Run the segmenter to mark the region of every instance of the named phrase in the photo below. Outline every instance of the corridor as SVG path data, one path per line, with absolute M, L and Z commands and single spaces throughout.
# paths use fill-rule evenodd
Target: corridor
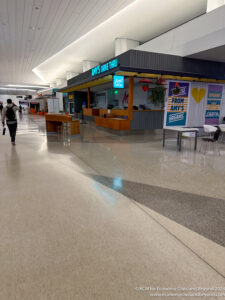
M 225 146 L 220 156 L 190 152 L 190 141 L 184 141 L 184 152 L 178 153 L 174 148 L 174 142 L 169 140 L 166 149 L 162 149 L 160 133 L 121 136 L 103 131 L 87 124 L 82 126 L 81 134 L 68 141 L 64 141 L 53 135 L 46 136 L 44 117 L 24 115 L 19 122 L 16 146 L 12 148 L 7 131 L 6 136 L 0 136 L 0 187 L 0 300 L 47 300 L 98 299 L 111 300 L 150 299 L 165 299 L 162 295 L 158 297 L 149 295 L 155 293 L 183 293 L 181 288 L 213 288 L 225 286 L 225 247 L 224 230 L 225 194 L 224 190 L 225 174 Z M 168 292 L 156 288 L 171 288 Z M 210 293 L 221 293 L 225 291 L 214 290 Z M 209 299 L 220 299 L 214 295 Z M 188 298 L 181 295 L 179 299 Z M 211 184 L 212 178 L 215 184 Z

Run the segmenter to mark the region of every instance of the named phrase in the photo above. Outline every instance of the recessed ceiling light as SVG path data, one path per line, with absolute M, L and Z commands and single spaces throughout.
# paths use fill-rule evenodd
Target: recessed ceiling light
M 31 91 L 36 92 L 36 90 L 32 89 L 21 88 L 21 89 L 16 88 L 12 88 L 8 87 L 9 88 L 5 87 L 0 87 L 0 90 L 9 90 L 24 91 Z
M 33 85 L 27 85 L 13 84 L 9 84 L 6 86 L 11 87 L 18 87 L 22 88 L 20 87 L 33 88 L 48 88 L 48 86 Z

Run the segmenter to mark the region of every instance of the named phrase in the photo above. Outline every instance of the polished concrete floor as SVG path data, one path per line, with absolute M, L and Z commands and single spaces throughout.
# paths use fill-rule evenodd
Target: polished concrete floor
M 166 299 L 163 295 L 157 296 L 153 293 L 164 294 L 175 293 L 180 295 L 168 297 L 172 299 L 187 299 L 182 293 L 188 293 L 178 288 L 207 288 L 224 287 L 224 290 L 213 290 L 211 294 L 225 293 L 225 146 L 221 146 L 221 155 L 214 151 L 204 155 L 193 151 L 193 141 L 185 140 L 182 153 L 177 152 L 175 139 L 171 137 L 166 144 L 166 148 L 162 150 L 161 133 L 121 136 L 106 132 L 87 125 L 82 125 L 82 133 L 71 140 L 63 140 L 53 136 L 46 137 L 44 118 L 35 116 L 23 116 L 19 123 L 16 147 L 11 146 L 8 133 L 0 138 L 0 299 L 5 300 L 44 300 L 101 299 L 105 300 Z M 192 295 L 189 299 L 206 299 L 203 295 L 199 297 Z M 208 299 L 223 299 L 218 295 L 212 295 Z M 172 288 L 166 291 L 153 289 L 158 288 Z M 199 289 L 187 292 L 199 293 Z

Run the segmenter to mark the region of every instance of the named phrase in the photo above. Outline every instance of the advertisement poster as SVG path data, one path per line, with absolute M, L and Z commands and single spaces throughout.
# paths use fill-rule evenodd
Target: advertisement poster
M 219 124 L 220 111 L 221 99 L 222 101 L 223 86 L 221 85 L 210 84 L 208 87 L 207 103 L 205 117 L 205 124 L 210 125 L 215 125 Z
M 187 123 L 185 124 L 189 127 L 200 127 L 204 125 L 205 123 L 205 114 L 207 101 L 208 83 L 200 82 L 191 82 L 190 85 L 189 95 L 188 110 Z
M 169 81 L 168 100 L 167 107 L 166 122 L 166 126 L 184 126 L 186 125 L 187 115 L 188 102 L 189 92 L 189 83 L 187 82 L 181 82 L 171 81 L 170 83 Z

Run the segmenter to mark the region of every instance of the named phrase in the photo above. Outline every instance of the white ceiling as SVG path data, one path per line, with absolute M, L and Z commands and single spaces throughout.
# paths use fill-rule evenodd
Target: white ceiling
M 75 40 L 126 6 L 135 0 L 0 0 L 0 80 L 2 83 L 35 84 L 43 84 L 42 80 L 33 73 L 32 69 Z
M 55 78 L 62 78 L 66 76 L 66 71 L 82 72 L 82 60 L 88 60 L 103 61 L 114 56 L 114 39 L 118 37 L 130 38 L 144 42 L 205 12 L 207 0 L 107 0 L 0 0 L 0 81 L 4 83 L 33 84 L 43 84 L 42 80 L 32 72 L 33 67 L 48 82 L 55 82 Z
M 82 60 L 89 60 L 102 62 L 114 56 L 114 42 L 116 38 L 127 38 L 144 42 L 149 40 L 189 20 L 206 12 L 207 0 L 137 0 L 127 7 L 77 40 L 55 55 L 38 66 L 34 69 L 35 73 L 47 82 L 53 82 L 58 78 L 66 78 L 66 71 L 82 72 Z

